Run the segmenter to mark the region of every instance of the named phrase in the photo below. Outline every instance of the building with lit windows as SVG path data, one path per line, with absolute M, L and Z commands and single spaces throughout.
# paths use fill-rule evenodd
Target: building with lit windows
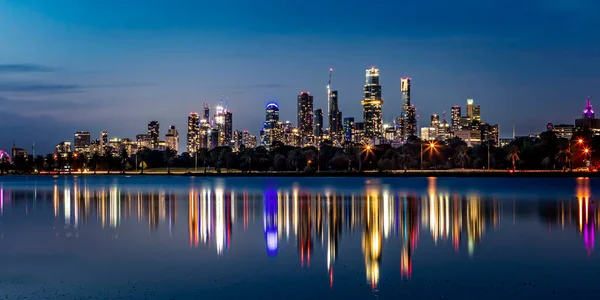
M 357 143 L 361 143 L 365 140 L 365 136 L 364 123 L 362 122 L 355 122 L 355 126 L 353 136 L 353 142 Z
M 91 137 L 90 132 L 84 131 L 78 131 L 80 132 L 75 132 L 74 137 L 74 144 L 73 142 L 75 152 L 78 153 L 82 153 L 89 154 L 91 151 Z
M 273 142 L 277 141 L 281 142 L 283 137 L 282 124 L 279 120 L 279 108 L 278 104 L 274 102 L 271 102 L 267 104 L 265 112 L 266 119 L 263 125 L 261 132 L 261 144 L 268 149 Z
M 314 129 L 313 124 L 313 97 L 307 92 L 301 92 L 297 99 L 297 121 L 299 131 L 303 138 L 312 137 Z
M 354 141 L 355 122 L 353 117 L 348 117 L 350 118 L 344 118 L 343 124 L 344 140 L 345 143 L 349 143 Z
M 148 134 L 152 141 L 152 149 L 157 149 L 160 139 L 160 125 L 158 121 L 150 121 L 148 125 Z
M 224 133 L 225 137 L 226 144 L 224 145 L 231 145 L 231 144 L 233 140 L 233 121 L 232 112 L 228 110 L 225 113 Z
M 315 138 L 320 139 L 323 134 L 323 110 L 321 109 L 316 109 L 314 112 L 314 130 L 313 134 Z
M 575 132 L 575 126 L 571 124 L 564 124 L 554 125 L 551 123 L 548 124 L 548 129 L 552 131 L 556 134 L 557 137 L 562 138 L 568 139 L 571 140 Z
M 55 146 L 54 153 L 54 154 L 62 157 L 65 158 L 69 155 L 68 154 L 72 152 L 71 143 L 70 141 L 63 141 Z
M 478 125 L 481 121 L 481 115 L 480 106 L 474 104 L 474 100 L 472 99 L 467 99 L 467 107 L 466 105 L 467 111 L 467 119 L 468 117 L 470 123 Z
M 178 131 L 174 125 L 171 125 L 169 128 L 167 133 L 165 137 L 166 147 L 167 147 L 173 150 L 178 154 L 179 152 L 179 136 Z
M 382 107 L 383 104 L 381 87 L 379 79 L 379 69 L 372 68 L 366 70 L 366 80 L 363 91 L 363 98 L 361 102 L 363 109 L 364 139 L 369 142 L 373 142 L 383 136 Z
M 410 136 L 416 135 L 417 126 L 416 123 L 416 109 L 411 102 L 411 78 L 400 78 L 401 98 L 401 112 L 400 116 L 397 121 L 398 131 L 398 138 L 404 141 Z
M 338 96 L 338 91 L 331 91 L 330 102 L 330 109 L 328 119 L 328 130 L 330 137 L 334 142 L 339 142 L 340 138 L 343 131 L 342 118 L 342 113 L 339 109 Z
M 489 142 L 492 146 L 496 147 L 500 145 L 499 127 L 497 124 L 493 125 L 485 123 L 481 123 L 480 127 L 481 135 L 481 141 L 486 143 Z
M 187 152 L 191 154 L 195 153 L 199 147 L 199 139 L 200 121 L 198 113 L 193 112 L 188 116 L 188 120 L 187 143 Z
M 108 134 L 106 131 L 102 131 L 100 135 L 99 144 L 100 150 L 100 154 L 103 155 L 107 152 L 109 146 L 108 139 Z
M 250 148 L 253 149 L 257 147 L 257 137 L 249 133 L 248 130 L 244 130 L 242 137 L 242 143 L 246 148 Z
M 575 124 L 576 130 L 582 130 L 586 129 L 590 131 L 594 136 L 600 135 L 600 119 L 596 119 L 595 114 L 591 102 L 590 97 L 587 97 L 586 102 L 586 106 L 583 111 L 582 118 L 575 120 Z
M 451 127 L 453 133 L 462 129 L 461 124 L 461 107 L 459 106 L 453 106 L 451 109 L 451 120 L 452 122 Z

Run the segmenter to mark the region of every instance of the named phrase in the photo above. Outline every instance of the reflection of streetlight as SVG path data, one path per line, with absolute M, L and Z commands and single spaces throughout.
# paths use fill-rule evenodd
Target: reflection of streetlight
M 422 143 L 421 144 L 421 158 L 420 167 L 422 171 L 423 169 L 423 155 L 424 151 L 423 146 L 426 144 Z M 429 142 L 428 146 L 427 144 L 427 149 L 424 149 L 426 150 L 428 149 L 431 150 L 435 149 L 436 145 L 436 143 L 434 142 Z

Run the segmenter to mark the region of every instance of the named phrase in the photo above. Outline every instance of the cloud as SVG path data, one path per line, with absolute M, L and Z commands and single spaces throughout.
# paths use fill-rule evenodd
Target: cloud
M 44 83 L 38 83 L 16 82 L 0 82 L 0 92 L 32 93 L 65 93 L 80 92 L 84 91 L 83 86 L 75 84 L 66 84 Z
M 92 109 L 101 107 L 99 102 L 80 102 L 61 100 L 41 100 L 19 99 L 8 98 L 0 96 L 0 110 L 11 111 L 25 111 L 31 112 L 65 110 Z
M 252 84 L 250 85 L 242 85 L 230 86 L 226 86 L 223 88 L 236 89 L 258 89 L 277 88 L 283 88 L 287 86 L 283 84 Z
M 38 64 L 0 64 L 0 73 L 17 73 L 40 72 L 53 72 L 57 70 L 57 69 L 50 67 Z

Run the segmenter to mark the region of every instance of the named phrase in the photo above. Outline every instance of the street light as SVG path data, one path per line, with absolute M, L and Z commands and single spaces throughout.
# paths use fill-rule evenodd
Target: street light
M 423 146 L 426 144 L 422 143 L 421 144 L 421 154 L 420 169 L 423 170 L 423 155 L 424 151 Z M 436 146 L 435 142 L 429 142 L 427 149 L 433 150 Z

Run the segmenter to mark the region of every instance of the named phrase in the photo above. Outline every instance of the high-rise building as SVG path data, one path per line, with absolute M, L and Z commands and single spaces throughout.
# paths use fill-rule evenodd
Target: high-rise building
M 206 121 L 208 123 L 210 123 L 210 108 L 209 104 L 205 102 L 203 105 L 203 117 L 202 119 Z
M 431 116 L 431 120 L 430 127 L 434 127 L 435 128 L 439 127 L 440 123 L 440 119 L 438 114 L 432 114 Z
M 82 153 L 89 154 L 91 151 L 91 137 L 90 132 L 84 131 L 78 131 L 80 132 L 75 132 L 74 137 L 74 149 L 76 153 Z
M 407 138 L 411 136 L 416 136 L 417 128 L 417 113 L 416 108 L 412 103 L 411 105 L 407 110 L 407 118 L 405 123 L 406 125 L 405 129 L 406 127 L 405 133 Z
M 330 100 L 330 109 L 328 119 L 328 129 L 330 137 L 335 143 L 340 140 L 343 129 L 342 121 L 341 116 L 341 111 L 339 110 L 338 95 L 338 91 L 331 91 Z
M 150 149 L 152 146 L 152 140 L 148 134 L 139 134 L 137 135 L 136 136 L 136 140 L 137 148 L 140 149 L 140 150 L 145 148 Z
M 198 113 L 192 112 L 188 117 L 188 121 L 187 144 L 187 153 L 191 154 L 195 153 L 199 148 L 199 140 L 200 126 L 200 122 Z
M 234 151 L 239 151 L 240 148 L 243 144 L 243 132 L 238 130 L 237 130 L 235 131 L 234 131 L 232 135 L 233 135 L 232 139 L 233 143 L 233 147 Z
M 169 128 L 165 138 L 166 143 L 166 147 L 168 147 L 173 150 L 178 154 L 179 152 L 178 148 L 179 144 L 179 136 L 178 131 L 174 125 L 170 125 Z
M 100 143 L 100 154 L 103 155 L 108 151 L 109 143 L 108 137 L 108 133 L 106 131 L 102 131 L 104 132 L 101 132 L 99 141 Z
M 481 141 L 486 143 L 489 142 L 492 146 L 496 147 L 500 145 L 499 136 L 499 127 L 497 124 L 493 125 L 485 123 L 481 123 L 480 125 L 481 137 Z
M 220 136 L 219 131 L 215 130 L 208 130 L 207 134 L 208 138 L 208 143 L 207 148 L 209 149 L 213 149 L 217 147 L 219 147 L 220 140 Z
M 301 92 L 297 99 L 297 106 L 298 108 L 297 113 L 298 127 L 300 134 L 304 137 L 312 137 L 314 128 L 313 125 L 313 115 L 312 117 L 313 109 L 313 97 L 307 92 Z
M 401 111 L 400 116 L 397 121 L 398 130 L 399 134 L 399 138 L 404 141 L 411 135 L 416 135 L 416 126 L 414 125 L 416 122 L 416 115 L 411 113 L 411 78 L 400 78 L 401 96 Z
M 455 132 L 461 130 L 460 122 L 461 118 L 461 107 L 459 106 L 454 106 L 451 108 L 452 132 Z
M 71 147 L 71 142 L 69 141 L 63 141 L 55 146 L 54 154 L 62 157 L 65 158 L 69 155 L 67 154 L 72 152 Z
M 349 143 L 354 141 L 353 137 L 354 137 L 355 126 L 355 122 L 353 117 L 343 118 L 343 123 L 344 141 L 345 143 Z
M 474 105 L 474 100 L 472 99 L 467 99 L 467 116 L 472 124 L 477 125 L 481 122 L 480 106 L 478 105 Z
M 355 122 L 355 129 L 353 135 L 353 142 L 358 143 L 363 142 L 364 138 L 364 134 L 365 132 L 364 127 L 364 123 L 362 122 Z
M 90 149 L 92 154 L 96 154 L 96 153 L 100 154 L 101 152 L 100 141 L 99 139 L 95 139 L 91 141 L 91 145 Z
M 244 130 L 242 138 L 242 144 L 247 148 L 253 149 L 256 148 L 257 144 L 257 137 L 249 133 L 248 130 Z
M 225 131 L 225 109 L 220 103 L 216 108 L 216 112 L 214 116 L 214 128 L 218 133 L 218 146 L 224 146 L 229 144 L 230 140 L 226 139 L 227 135 Z
M 265 112 L 266 119 L 263 125 L 263 129 L 261 131 L 261 142 L 265 147 L 269 148 L 273 142 L 282 140 L 282 125 L 279 121 L 279 107 L 276 102 L 271 102 L 267 104 Z
M 382 112 L 382 108 L 383 102 L 382 97 L 381 86 L 379 82 L 379 69 L 372 68 L 366 70 L 366 80 L 364 88 L 363 100 L 361 102 L 363 109 L 364 139 L 371 141 L 381 138 L 383 133 Z
M 314 112 L 314 130 L 313 134 L 316 138 L 320 138 L 323 134 L 323 110 L 321 109 L 316 109 Z
M 157 150 L 159 142 L 160 138 L 160 126 L 158 121 L 150 121 L 148 125 L 148 134 L 152 140 L 152 148 Z
M 590 97 L 587 96 L 585 109 L 583 111 L 582 118 L 575 120 L 575 126 L 577 130 L 587 129 L 587 130 L 591 131 L 594 136 L 600 135 L 600 119 L 596 119 L 594 111 L 592 107 Z
M 230 145 L 232 143 L 233 139 L 233 123 L 232 112 L 228 110 L 225 113 L 225 117 L 224 130 L 226 145 Z

